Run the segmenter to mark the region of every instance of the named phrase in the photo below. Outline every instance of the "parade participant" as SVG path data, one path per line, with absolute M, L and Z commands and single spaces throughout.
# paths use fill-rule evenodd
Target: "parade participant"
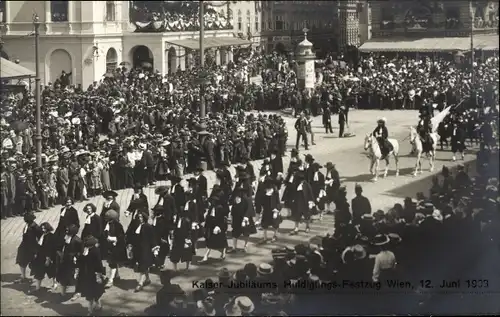
M 456 162 L 456 155 L 457 151 L 461 156 L 461 159 L 464 160 L 465 158 L 464 151 L 466 147 L 465 146 L 465 139 L 466 137 L 465 132 L 465 128 L 463 124 L 464 121 L 462 116 L 460 116 L 453 124 L 452 129 L 451 144 L 453 156 L 452 160 Z
M 203 174 L 203 169 L 201 168 L 196 168 L 194 172 L 195 177 L 197 181 L 196 192 L 196 197 L 200 202 L 205 201 L 208 196 L 207 191 L 207 179 Z
M 314 172 L 314 170 L 312 166 L 315 161 L 314 157 L 310 154 L 306 154 L 304 160 L 304 164 L 302 167 L 305 173 L 306 179 L 307 182 L 311 183 L 313 178 Z
M 326 202 L 329 206 L 336 201 L 338 193 L 340 186 L 340 177 L 338 172 L 335 167 L 335 165 L 331 162 L 327 162 L 326 167 L 325 182 Z
M 75 270 L 77 261 L 83 249 L 83 245 L 81 239 L 77 235 L 79 227 L 73 224 L 68 226 L 64 239 L 64 244 L 61 250 L 57 251 L 58 255 L 56 277 L 57 282 L 61 285 L 61 295 L 66 296 L 67 287 L 73 283 Z M 78 291 L 76 291 L 74 295 L 75 299 L 79 297 Z
M 119 195 L 115 192 L 110 190 L 111 191 L 108 191 L 104 192 L 102 196 L 105 198 L 105 202 L 104 202 L 101 210 L 100 217 L 102 221 L 102 225 L 104 228 L 104 216 L 108 210 L 112 210 L 116 211 L 118 215 L 118 219 L 120 219 L 120 207 L 118 203 L 116 201 L 116 197 Z M 94 235 L 94 237 L 98 238 L 99 240 L 99 237 Z
M 119 272 L 118 270 L 121 264 L 125 262 L 127 258 L 126 251 L 126 245 L 124 229 L 118 218 L 118 213 L 113 209 L 107 211 L 104 216 L 105 220 L 105 225 L 102 237 L 99 245 L 102 255 L 102 259 L 107 260 L 110 270 L 109 277 L 106 284 L 106 288 L 112 287 L 115 280 L 120 278 Z
M 243 250 L 246 251 L 247 249 L 248 240 L 249 236 L 257 232 L 255 226 L 254 219 L 254 215 L 249 214 L 249 210 L 253 208 L 252 204 L 251 197 L 247 196 L 247 191 L 241 188 L 234 190 L 233 197 L 233 201 L 231 209 L 231 217 L 232 231 L 231 235 L 233 239 L 232 249 L 228 250 L 228 253 L 233 252 L 238 250 L 238 239 L 243 236 L 244 243 Z
M 340 138 L 344 137 L 344 131 L 347 120 L 347 112 L 345 106 L 341 106 L 339 109 L 338 115 L 339 117 L 338 121 L 339 125 L 339 138 Z
M 275 179 L 277 178 L 278 174 L 283 174 L 283 160 L 282 156 L 279 155 L 278 150 L 273 150 L 271 152 L 269 160 L 271 168 L 272 175 L 271 176 Z
M 195 247 L 191 238 L 192 224 L 188 216 L 188 213 L 180 213 L 174 217 L 174 226 L 171 235 L 171 249 L 169 257 L 170 261 L 172 262 L 174 271 L 177 271 L 179 262 L 186 263 L 186 270 L 189 270 L 190 265 L 193 256 L 195 252 Z
M 177 212 L 181 211 L 184 207 L 185 203 L 185 195 L 183 185 L 182 187 L 180 183 L 182 179 L 179 177 L 175 175 L 171 175 L 167 177 L 171 182 L 171 186 L 170 193 L 174 199 Z
M 224 194 L 223 201 L 227 203 L 229 200 L 233 186 L 233 180 L 230 172 L 228 168 L 230 167 L 230 162 L 226 160 L 221 163 L 222 167 L 221 168 L 216 170 L 217 181 L 223 191 Z
M 272 228 L 273 232 L 273 236 L 270 241 L 274 242 L 277 241 L 277 233 L 279 226 L 281 222 L 281 207 L 279 197 L 279 192 L 275 185 L 275 183 L 272 178 L 266 177 L 263 184 L 264 189 L 260 194 L 259 200 L 260 202 L 259 209 L 257 209 L 257 213 L 261 215 L 260 223 L 264 231 L 263 234 L 264 235 L 262 243 L 266 243 L 269 241 L 267 233 L 269 228 Z
M 352 199 L 351 205 L 352 207 L 352 213 L 353 215 L 352 220 L 353 224 L 358 224 L 361 220 L 362 216 L 366 214 L 371 215 L 372 211 L 370 201 L 364 196 L 362 194 L 363 191 L 361 186 L 357 183 L 355 186 L 355 191 L 356 197 Z
M 157 250 L 154 251 L 155 259 L 154 263 L 156 267 L 161 271 L 164 267 L 166 258 L 169 254 L 170 250 L 170 236 L 173 224 L 168 223 L 161 208 L 153 208 L 153 215 L 152 225 L 154 230 L 155 238 L 158 243 Z
M 78 289 L 83 297 L 87 300 L 89 316 L 93 316 L 96 312 L 102 308 L 100 300 L 105 291 L 105 269 L 102 263 L 101 252 L 97 246 L 98 242 L 98 239 L 90 235 L 85 238 L 83 244 L 83 251 L 77 260 L 74 279 L 77 281 Z
M 291 234 L 297 234 L 299 230 L 298 227 L 300 222 L 304 220 L 306 224 L 306 232 L 311 231 L 309 226 L 311 209 L 315 206 L 315 199 L 312 193 L 312 189 L 310 185 L 306 180 L 306 176 L 304 171 L 299 169 L 299 170 L 295 175 L 297 185 L 293 191 L 291 211 L 292 211 L 292 218 L 295 223 L 294 229 Z
M 135 219 L 138 213 L 143 212 L 149 213 L 149 205 L 147 197 L 143 191 L 143 186 L 140 184 L 135 184 L 134 189 L 133 187 L 134 192 L 132 196 L 131 200 L 127 209 L 124 216 L 129 217 L 133 220 Z
M 391 143 L 387 140 L 388 138 L 388 131 L 386 125 L 386 118 L 382 118 L 377 121 L 378 126 L 374 129 L 373 134 L 377 140 L 380 147 L 381 152 L 382 156 L 381 159 L 385 159 L 386 156 L 392 151 L 392 147 Z
M 106 222 L 100 218 L 100 216 L 96 214 L 96 208 L 94 204 L 90 203 L 83 208 L 84 213 L 86 213 L 86 219 L 83 228 L 81 236 L 84 240 L 88 236 L 92 236 L 96 238 L 100 241 L 102 234 L 104 226 L 102 225 Z
M 151 283 L 149 276 L 149 272 L 154 263 L 154 251 L 158 244 L 155 238 L 155 233 L 153 227 L 148 222 L 148 214 L 143 212 L 138 215 L 139 224 L 133 233 L 136 237 L 132 240 L 134 244 L 131 246 L 137 266 L 137 271 L 139 274 L 138 284 L 134 292 L 139 292 L 143 290 L 143 288 Z M 130 243 L 128 239 L 126 243 Z
M 319 163 L 315 162 L 311 166 L 312 175 L 313 175 L 310 183 L 312 190 L 313 197 L 316 197 L 316 211 L 320 216 L 321 220 L 325 211 L 326 203 L 325 181 L 325 177 L 320 170 L 323 167 Z
M 59 221 L 57 227 L 54 233 L 54 237 L 57 244 L 58 243 L 61 248 L 64 243 L 64 236 L 68 227 L 71 225 L 75 225 L 78 229 L 80 227 L 80 223 L 78 214 L 77 210 L 73 206 L 74 202 L 71 197 L 66 197 L 64 207 L 60 210 Z
M 420 118 L 419 122 L 417 126 L 417 130 L 422 141 L 423 151 L 425 153 L 431 151 L 433 143 L 433 141 L 430 135 L 433 131 L 431 119 L 430 115 L 426 113 L 421 115 Z
M 41 283 L 45 276 L 53 280 L 52 288 L 57 289 L 57 283 L 55 279 L 56 267 L 57 244 L 53 232 L 53 227 L 47 222 L 45 222 L 40 225 L 41 234 L 38 238 L 38 244 L 39 246 L 33 261 L 32 261 L 30 266 L 32 275 L 34 276 L 35 282 L 35 288 L 29 292 L 32 294 L 41 291 Z
M 241 165 L 237 165 L 236 167 L 236 171 L 235 184 L 232 195 L 231 196 L 233 199 L 235 196 L 235 192 L 238 190 L 243 190 L 247 193 L 245 194 L 249 197 L 253 197 L 253 191 L 252 182 L 249 176 L 246 172 L 246 171 L 245 167 Z
M 284 204 L 284 207 L 289 208 L 291 207 L 291 203 L 293 199 L 293 196 L 296 185 L 296 180 L 294 176 L 296 171 L 302 166 L 302 161 L 299 157 L 299 153 L 297 149 L 291 149 L 291 157 L 286 177 L 284 181 L 285 190 L 284 191 L 281 200 Z
M 38 243 L 38 239 L 41 233 L 41 231 L 38 225 L 35 221 L 36 217 L 34 213 L 30 212 L 24 215 L 24 219 L 25 225 L 23 229 L 23 233 L 22 240 L 17 250 L 16 263 L 19 266 L 21 274 L 21 278 L 15 281 L 18 283 L 23 283 L 28 281 L 26 273 L 26 269 L 35 258 L 37 251 L 39 247 Z
M 227 223 L 226 218 L 227 214 L 223 205 L 222 195 L 217 195 L 219 196 L 213 197 L 212 204 L 205 214 L 205 223 L 204 223 L 206 247 L 207 249 L 201 261 L 201 263 L 207 262 L 211 251 L 215 249 L 221 252 L 220 260 L 224 260 L 226 256 L 226 250 L 228 246 L 226 237 Z

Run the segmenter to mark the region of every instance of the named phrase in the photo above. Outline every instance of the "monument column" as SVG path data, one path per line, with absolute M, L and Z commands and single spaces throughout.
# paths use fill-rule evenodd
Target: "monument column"
M 301 90 L 306 89 L 310 90 L 314 89 L 315 81 L 315 61 L 316 57 L 312 50 L 313 50 L 313 44 L 307 40 L 307 33 L 308 29 L 303 29 L 304 35 L 304 40 L 298 44 L 297 50 L 298 72 L 297 77 L 298 81 L 298 85 Z

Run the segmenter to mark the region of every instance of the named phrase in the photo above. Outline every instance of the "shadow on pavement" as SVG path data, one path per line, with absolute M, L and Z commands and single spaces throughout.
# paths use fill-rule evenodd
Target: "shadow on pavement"
M 135 279 L 127 279 L 121 278 L 114 281 L 114 287 L 127 291 L 132 290 L 134 290 L 137 285 L 138 285 L 138 281 Z
M 6 274 L 1 274 L 1 282 L 4 283 L 13 283 L 16 279 L 20 278 L 20 274 L 8 273 L 4 273 Z

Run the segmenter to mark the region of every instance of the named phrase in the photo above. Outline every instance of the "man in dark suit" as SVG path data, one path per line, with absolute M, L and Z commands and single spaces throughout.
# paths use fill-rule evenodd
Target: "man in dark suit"
M 343 106 L 342 105 L 339 109 L 339 131 L 339 138 L 341 138 L 343 137 L 345 125 L 347 120 L 346 113 L 347 113 L 345 107 Z
M 361 217 L 365 214 L 371 214 L 371 210 L 372 212 L 370 201 L 366 197 L 362 195 L 362 188 L 359 184 L 355 184 L 355 191 L 356 197 L 352 199 L 352 212 L 353 216 L 352 220 L 353 224 L 357 224 L 361 221 Z
M 153 185 L 154 183 L 154 179 L 155 163 L 152 152 L 149 148 L 146 148 L 143 152 L 142 158 L 141 159 L 142 163 L 141 165 L 145 166 L 146 170 L 145 179 L 145 185 Z
M 213 139 L 213 135 L 205 131 L 203 131 L 199 133 L 200 137 L 200 141 L 204 150 L 207 167 L 208 170 L 214 170 L 216 166 L 215 159 L 215 151 L 214 153 L 215 144 Z
M 330 133 L 334 133 L 333 132 L 331 121 L 331 111 L 329 106 L 328 104 L 323 107 L 322 122 L 325 128 L 325 130 L 326 134 Z
M 304 112 L 301 112 L 299 117 L 296 121 L 295 124 L 295 128 L 297 132 L 296 147 L 297 151 L 299 148 L 301 136 L 303 138 L 305 149 L 308 150 L 307 129 L 308 122 L 304 115 Z

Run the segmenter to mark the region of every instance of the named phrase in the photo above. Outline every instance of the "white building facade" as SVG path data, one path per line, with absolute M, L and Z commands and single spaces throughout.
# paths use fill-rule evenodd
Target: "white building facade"
M 192 60 L 184 48 L 167 43 L 177 40 L 199 38 L 199 31 L 185 31 L 161 33 L 135 33 L 135 27 L 129 20 L 130 1 L 2 1 L 4 9 L 2 32 L 4 42 L 2 55 L 12 60 L 19 60 L 22 65 L 29 69 L 35 69 L 35 48 L 33 14 L 38 13 L 40 24 L 39 57 L 42 83 L 46 85 L 59 78 L 62 71 L 71 72 L 71 83 L 75 85 L 81 84 L 85 88 L 93 82 L 101 80 L 108 69 L 123 65 L 133 65 L 142 60 L 151 63 L 153 68 L 164 74 L 188 67 Z M 256 15 L 254 1 L 228 2 L 233 13 L 233 29 L 205 30 L 205 37 L 233 37 L 239 33 L 239 24 L 238 11 L 246 15 L 250 9 L 250 25 L 255 26 L 259 19 Z M 217 52 L 217 63 L 226 63 L 232 58 L 231 49 L 219 48 Z M 257 31 L 252 28 L 250 32 Z

